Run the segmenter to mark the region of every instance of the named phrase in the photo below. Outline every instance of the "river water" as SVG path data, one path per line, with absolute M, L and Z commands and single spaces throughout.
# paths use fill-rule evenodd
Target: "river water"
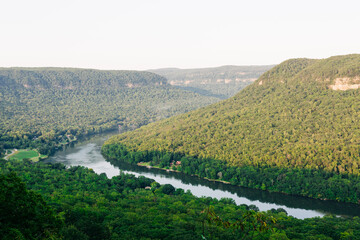
M 109 133 L 107 134 L 97 135 L 87 140 L 77 143 L 75 147 L 69 147 L 66 149 L 58 152 L 53 156 L 45 161 L 54 163 L 58 162 L 68 166 L 74 166 L 81 165 L 92 169 L 97 173 L 104 173 L 110 178 L 119 174 L 120 171 L 138 176 L 141 175 L 153 179 L 161 184 L 171 184 L 176 188 L 180 188 L 191 191 L 193 195 L 200 197 L 211 197 L 219 199 L 224 198 L 231 198 L 238 204 L 256 205 L 262 212 L 274 208 L 283 208 L 290 215 L 301 219 L 319 216 L 320 217 L 329 214 L 334 214 L 340 216 L 360 216 L 360 208 L 357 204 L 341 203 L 333 201 L 324 201 L 303 197 L 274 193 L 253 189 L 245 188 L 217 182 L 213 182 L 180 173 L 163 171 L 158 169 L 150 169 L 126 163 L 121 163 L 115 166 L 106 161 L 100 153 L 101 147 L 105 140 L 116 133 Z

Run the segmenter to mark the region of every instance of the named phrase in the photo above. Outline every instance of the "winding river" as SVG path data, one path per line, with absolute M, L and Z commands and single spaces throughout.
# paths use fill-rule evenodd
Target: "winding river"
M 170 183 L 176 188 L 183 188 L 185 191 L 190 190 L 195 196 L 202 197 L 211 197 L 219 199 L 224 198 L 231 198 L 238 204 L 256 205 L 262 212 L 274 208 L 283 208 L 290 215 L 301 219 L 319 216 L 320 217 L 329 214 L 334 214 L 340 216 L 360 216 L 360 205 L 345 203 L 340 203 L 333 201 L 324 201 L 302 197 L 268 192 L 259 190 L 240 187 L 222 183 L 209 181 L 180 173 L 163 171 L 158 169 L 150 169 L 126 163 L 121 163 L 115 166 L 106 161 L 100 153 L 101 147 L 105 140 L 117 133 L 109 133 L 107 134 L 97 135 L 92 137 L 62 151 L 57 152 L 55 155 L 45 161 L 54 163 L 58 162 L 70 166 L 81 165 L 92 169 L 97 173 L 104 173 L 110 178 L 119 174 L 120 171 L 138 176 L 142 175 L 153 179 L 161 184 Z

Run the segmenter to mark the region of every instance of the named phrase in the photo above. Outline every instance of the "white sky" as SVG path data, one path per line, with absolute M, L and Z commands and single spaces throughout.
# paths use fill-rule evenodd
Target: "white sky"
M 287 59 L 296 57 L 321 58 L 352 53 L 360 53 L 360 0 L 354 0 L 251 0 L 111 0 L 0 0 L 0 67 L 21 66 L 35 67 L 42 66 L 94 68 L 99 69 L 144 69 L 170 67 L 190 68 L 226 65 L 252 65 L 277 64 Z

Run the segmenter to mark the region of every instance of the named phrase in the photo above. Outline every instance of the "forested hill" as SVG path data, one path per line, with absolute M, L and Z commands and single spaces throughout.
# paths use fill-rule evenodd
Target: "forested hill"
M 50 68 L 0 68 L 0 152 L 7 148 L 38 148 L 48 155 L 58 144 L 63 143 L 80 136 L 100 132 L 105 130 L 129 127 L 137 127 L 159 119 L 186 112 L 214 102 L 218 99 L 203 96 L 187 91 L 175 88 L 168 84 L 165 78 L 151 72 L 127 71 L 106 71 L 87 69 Z
M 68 89 L 91 88 L 108 88 L 131 87 L 166 85 L 168 80 L 158 75 L 149 72 L 131 71 L 108 71 L 88 69 L 64 68 L 0 68 L 0 88 L 21 88 L 45 90 L 46 89 Z
M 225 66 L 210 68 L 187 69 L 169 68 L 147 70 L 149 71 L 166 77 L 171 85 L 177 86 L 203 95 L 216 97 L 220 99 L 226 99 L 234 95 L 239 91 L 252 83 L 263 73 L 273 67 L 272 65 L 262 66 L 233 66 L 229 65 Z
M 359 176 L 360 154 L 360 99 L 359 95 L 360 77 L 360 55 L 355 55 L 339 56 L 319 60 L 303 59 L 294 59 L 286 61 L 265 73 L 255 82 L 232 98 L 195 111 L 158 122 L 113 138 L 107 142 L 106 150 L 119 143 L 124 145 L 129 151 L 154 151 L 177 153 L 194 157 L 197 163 L 196 169 L 188 168 L 186 172 L 212 178 L 216 178 L 245 186 L 299 194 L 320 198 L 330 198 L 357 201 L 360 195 L 360 187 L 350 193 L 346 186 L 340 186 L 330 181 L 323 185 L 324 189 L 334 187 L 345 189 L 345 196 L 339 196 L 334 193 L 324 194 L 317 189 L 319 195 L 311 192 L 315 189 L 311 182 L 301 186 L 299 179 L 311 178 L 300 169 L 309 169 L 309 175 L 320 174 L 332 173 L 327 178 L 337 175 L 341 176 L 349 174 Z M 249 167 L 253 169 L 254 180 L 250 180 L 235 172 L 227 173 L 226 166 Z M 217 160 L 217 165 L 201 165 L 205 158 Z M 277 183 L 291 184 L 291 178 L 296 178 L 295 186 L 276 186 Z M 300 171 L 296 177 L 294 172 L 287 178 L 285 169 Z M 260 179 L 260 174 L 271 175 Z M 210 166 L 215 169 L 210 175 Z

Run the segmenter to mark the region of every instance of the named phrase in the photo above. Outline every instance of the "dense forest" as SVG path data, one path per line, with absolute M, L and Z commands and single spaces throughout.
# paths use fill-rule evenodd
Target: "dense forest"
M 62 239 L 66 240 L 131 239 L 277 239 L 360 239 L 360 221 L 358 217 L 350 218 L 344 218 L 333 216 L 300 220 L 287 215 L 283 209 L 273 209 L 267 212 L 260 212 L 253 206 L 237 205 L 230 199 L 217 200 L 208 197 L 198 198 L 181 189 L 176 189 L 169 184 L 161 185 L 148 178 L 124 174 L 108 179 L 105 174 L 95 174 L 93 170 L 82 167 L 74 167 L 66 168 L 61 164 L 47 164 L 16 160 L 6 161 L 0 159 L 0 233 L 1 239 Z
M 266 71 L 274 66 L 222 66 L 222 67 L 191 69 L 168 68 L 149 70 L 148 71 L 158 74 L 167 78 L 170 84 L 202 95 L 215 97 L 221 99 L 226 99 L 233 96 L 245 87 L 252 83 Z
M 217 101 L 218 99 L 175 88 L 168 84 L 165 78 L 149 72 L 127 71 L 105 71 L 86 69 L 56 68 L 0 68 L 0 153 L 4 153 L 4 149 L 17 148 L 38 148 L 42 154 L 49 155 L 62 143 L 66 143 L 82 136 L 101 132 L 112 129 L 134 128 L 154 121 L 201 107 Z
M 138 160 L 142 155 L 148 161 L 171 168 L 172 161 L 167 160 L 171 154 L 182 157 L 180 170 L 184 172 L 210 178 L 229 181 L 237 185 L 308 196 L 316 198 L 355 202 L 360 200 L 360 189 L 358 181 L 360 160 L 360 124 L 359 120 L 360 106 L 359 90 L 360 82 L 360 55 L 338 56 L 320 60 L 304 59 L 294 59 L 286 61 L 265 73 L 255 82 L 233 97 L 207 107 L 154 123 L 131 132 L 125 133 L 109 140 L 104 147 L 104 153 L 111 159 L 131 159 L 122 153 L 138 151 Z M 186 167 L 193 161 L 197 162 L 194 167 Z

